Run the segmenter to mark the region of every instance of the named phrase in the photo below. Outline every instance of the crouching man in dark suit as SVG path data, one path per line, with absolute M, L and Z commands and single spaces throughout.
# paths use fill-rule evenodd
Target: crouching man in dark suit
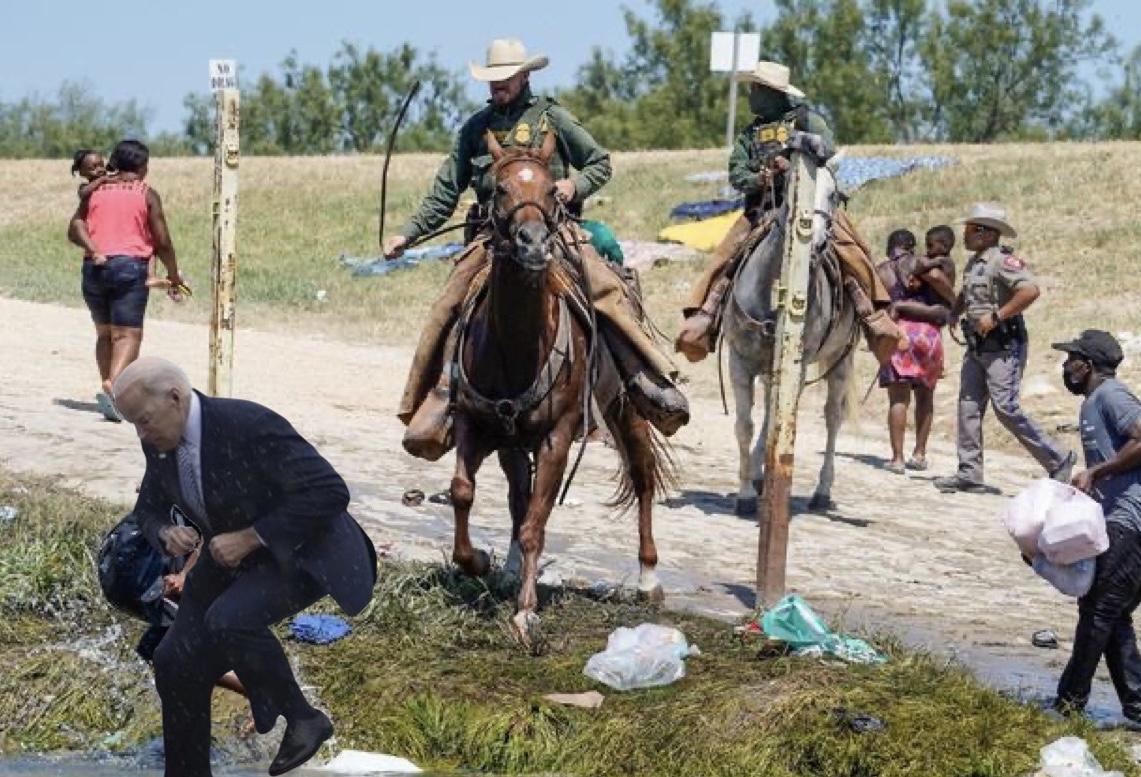
M 268 774 L 282 774 L 306 762 L 334 732 L 330 720 L 306 701 L 271 626 L 329 595 L 351 616 L 360 612 L 370 602 L 376 579 L 376 557 L 372 543 L 346 510 L 350 497 L 345 483 L 329 463 L 283 418 L 265 407 L 248 401 L 205 397 L 192 389 L 185 372 L 169 361 L 149 356 L 132 363 L 115 380 L 114 396 L 123 417 L 136 427 L 147 463 L 135 511 L 140 526 L 152 544 L 170 555 L 184 555 L 203 544 L 199 561 L 189 573 L 175 622 L 154 654 L 156 685 L 161 699 L 167 777 L 210 777 L 211 690 L 216 680 L 228 671 L 235 671 L 248 691 L 258 733 L 268 733 L 280 714 L 288 721 L 285 735 Z M 194 525 L 179 525 L 170 517 L 176 503 Z

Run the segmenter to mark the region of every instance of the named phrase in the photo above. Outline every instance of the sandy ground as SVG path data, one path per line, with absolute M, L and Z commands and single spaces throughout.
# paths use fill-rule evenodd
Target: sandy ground
M 1077 608 L 1024 566 L 999 521 L 1003 497 L 939 494 L 929 480 L 954 468 L 954 449 L 935 440 L 932 472 L 902 478 L 879 468 L 886 445 L 882 427 L 849 423 L 840 435 L 835 512 L 821 516 L 802 509 L 813 489 L 823 439 L 822 388 L 806 391 L 800 420 L 788 573 L 788 587 L 826 614 L 841 616 L 847 629 L 894 630 L 911 643 L 958 655 L 989 681 L 1034 695 L 1049 694 L 1067 657 Z M 411 487 L 432 494 L 449 486 L 452 457 L 430 464 L 406 455 L 399 444 L 403 429 L 393 414 L 411 354 L 407 349 L 357 346 L 299 334 L 241 331 L 237 340 L 234 395 L 262 402 L 282 413 L 328 457 L 352 486 L 352 510 L 377 543 L 393 542 L 396 557 L 439 560 L 450 554 L 451 512 L 442 505 L 403 506 L 400 496 Z M 104 421 L 92 402 L 98 383 L 93 358 L 93 332 L 86 311 L 0 299 L 7 369 L 0 387 L 0 464 L 13 470 L 59 477 L 61 484 L 125 504 L 132 504 L 144 463 L 132 427 Z M 694 401 L 692 423 L 673 439 L 681 475 L 681 490 L 662 500 L 654 518 L 661 573 L 669 601 L 731 618 L 743 616 L 753 607 L 757 525 L 732 514 L 737 468 L 732 422 L 716 401 Z M 612 492 L 613 451 L 592 443 L 567 500 L 549 521 L 545 562 L 562 579 L 634 583 L 637 573 L 635 522 L 603 507 Z M 149 323 L 144 351 L 179 361 L 199 387 L 206 384 L 207 328 L 157 320 Z M 505 556 L 509 530 L 503 479 L 494 465 L 482 470 L 473 520 L 474 542 Z M 1039 474 L 1029 457 L 989 454 L 988 479 L 1011 495 Z M 1045 651 L 1030 647 L 1030 634 L 1041 628 L 1055 629 L 1063 640 L 1061 650 Z M 1095 704 L 1107 714 L 1118 707 L 1105 678 L 1096 685 Z

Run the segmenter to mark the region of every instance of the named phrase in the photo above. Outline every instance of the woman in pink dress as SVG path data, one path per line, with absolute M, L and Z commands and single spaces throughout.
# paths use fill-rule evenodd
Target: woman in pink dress
M 908 230 L 897 230 L 889 237 L 887 251 L 889 258 L 876 268 L 892 298 L 891 315 L 908 338 L 909 347 L 894 354 L 890 364 L 880 369 L 879 385 L 887 389 L 889 398 L 888 425 L 892 457 L 886 468 L 901 475 L 908 469 L 927 470 L 926 448 L 933 421 L 933 400 L 936 384 L 944 375 L 944 352 L 941 329 L 950 321 L 952 303 L 935 291 L 933 285 L 950 287 L 953 283 L 938 264 L 928 265 L 915 257 L 915 236 Z M 903 452 L 908 410 L 913 393 L 915 398 L 915 444 L 911 457 L 905 460 Z M 940 277 L 928 280 L 928 276 L 936 274 Z M 936 279 L 944 283 L 933 284 Z

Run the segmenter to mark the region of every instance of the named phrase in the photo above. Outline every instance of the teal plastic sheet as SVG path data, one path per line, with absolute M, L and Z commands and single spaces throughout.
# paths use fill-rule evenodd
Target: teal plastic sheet
M 853 663 L 884 663 L 888 659 L 863 640 L 842 636 L 831 631 L 820 617 L 798 595 L 788 595 L 773 608 L 765 613 L 761 620 L 761 627 L 768 637 L 788 644 L 797 656 L 817 656 L 830 655 Z

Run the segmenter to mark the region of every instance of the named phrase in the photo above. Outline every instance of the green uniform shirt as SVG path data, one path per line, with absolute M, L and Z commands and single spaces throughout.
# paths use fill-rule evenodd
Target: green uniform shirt
M 993 312 L 1007 303 L 1018 289 L 1027 284 L 1036 284 L 1036 279 L 1026 266 L 1009 248 L 992 247 L 981 253 L 973 255 L 968 261 L 964 269 L 962 292 L 966 316 L 972 323 L 976 323 L 987 314 Z
M 504 147 L 513 146 L 539 147 L 548 131 L 556 132 L 556 151 L 551 160 L 552 172 L 556 180 L 568 178 L 572 169 L 579 171 L 574 178 L 577 200 L 582 201 L 602 187 L 612 175 L 609 152 L 601 147 L 571 113 L 550 98 L 534 96 L 526 87 L 516 101 L 501 112 L 490 104 L 470 118 L 462 127 L 452 151 L 440 167 L 430 190 L 419 209 L 402 230 L 402 234 L 414 240 L 443 226 L 454 212 L 462 193 L 470 186 L 481 204 L 491 200 L 494 187 L 489 174 L 493 161 L 487 147 L 485 133 L 490 129 Z
M 803 129 L 821 136 L 829 152 L 835 150 L 835 141 L 832 131 L 821 116 L 805 104 L 794 104 L 791 110 L 777 116 L 757 116 L 739 135 L 729 158 L 728 170 L 730 184 L 745 195 L 760 195 L 763 189 L 757 179 L 760 171 L 769 165 L 773 158 L 784 151 L 793 132 L 802 128 L 797 126 L 799 119 L 806 124 Z

